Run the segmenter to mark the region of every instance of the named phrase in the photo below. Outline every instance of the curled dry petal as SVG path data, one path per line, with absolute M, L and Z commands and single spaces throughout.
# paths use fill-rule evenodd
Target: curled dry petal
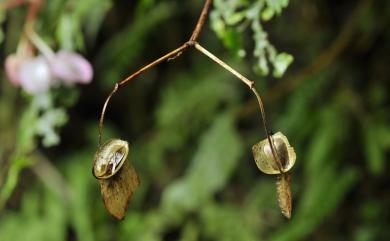
M 58 52 L 50 62 L 50 66 L 53 74 L 56 78 L 61 79 L 66 83 L 78 83 L 87 84 L 91 82 L 93 75 L 93 70 L 91 65 L 84 57 L 79 54 L 62 50 Z
M 23 89 L 30 94 L 34 95 L 42 93 L 48 90 L 54 83 L 53 77 L 50 70 L 47 60 L 43 56 L 39 56 L 25 61 L 21 64 L 19 68 L 18 73 L 20 84 Z

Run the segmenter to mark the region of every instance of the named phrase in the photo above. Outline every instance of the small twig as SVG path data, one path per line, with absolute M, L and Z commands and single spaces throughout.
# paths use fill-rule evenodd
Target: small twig
M 101 145 L 101 141 L 103 132 L 103 125 L 105 113 L 109 102 L 113 95 L 118 91 L 119 87 L 126 84 L 137 76 L 162 62 L 166 60 L 170 61 L 176 58 L 184 51 L 191 47 L 194 47 L 202 53 L 214 61 L 227 70 L 239 79 L 248 86 L 251 91 L 253 92 L 257 99 L 261 114 L 261 121 L 263 125 L 272 153 L 274 159 L 278 167 L 279 171 L 283 174 L 283 168 L 271 136 L 267 125 L 265 109 L 264 108 L 263 102 L 259 94 L 255 88 L 254 82 L 250 80 L 235 70 L 227 64 L 214 55 L 206 49 L 196 42 L 207 18 L 208 11 L 212 1 L 210 0 L 206 0 L 199 18 L 194 30 L 189 40 L 181 46 L 156 60 L 140 69 L 125 79 L 115 84 L 114 88 L 106 99 L 104 104 L 102 110 L 99 123 L 99 146 Z
M 101 141 L 103 133 L 104 118 L 106 110 L 110 100 L 112 97 L 118 90 L 122 85 L 124 85 L 142 73 L 146 71 L 164 61 L 176 56 L 179 53 L 183 51 L 189 47 L 189 46 L 191 46 L 186 43 L 185 44 L 163 56 L 157 59 L 151 63 L 143 67 L 125 79 L 116 83 L 113 89 L 106 99 L 103 106 L 100 117 L 99 126 L 99 146 L 101 145 Z
M 157 59 L 151 63 L 143 67 L 125 79 L 119 82 L 118 83 L 119 87 L 126 84 L 128 82 L 137 76 L 153 67 L 166 60 L 176 56 L 178 54 L 190 47 L 190 46 L 187 42 L 179 47 L 163 56 Z
M 198 43 L 195 43 L 195 48 L 207 56 L 214 61 L 227 70 L 234 75 L 239 79 L 245 83 L 250 89 L 252 89 L 254 85 L 254 83 L 255 82 L 251 81 L 239 73 L 221 60 L 217 57 L 204 48 Z
M 255 87 L 250 88 L 255 95 L 257 99 L 261 114 L 262 121 L 264 129 L 265 130 L 269 145 L 270 145 L 271 151 L 274 159 L 276 163 L 281 174 L 283 174 L 283 166 L 281 162 L 277 152 L 276 151 L 276 147 L 275 147 L 273 139 L 269 131 L 268 125 L 267 125 L 265 109 L 263 103 L 263 102 L 259 94 L 255 88 Z
M 106 99 L 103 106 L 101 113 L 99 124 L 99 138 L 98 145 L 101 146 L 101 142 L 103 131 L 104 116 L 105 116 L 106 109 L 111 98 L 116 92 L 118 89 L 120 84 L 116 83 L 113 90 L 112 91 Z
M 55 54 L 54 52 L 45 42 L 35 31 L 32 27 L 32 25 L 26 25 L 31 27 L 26 27 L 25 34 L 26 36 L 30 41 L 47 59 L 51 59 L 54 58 Z
M 212 0 L 206 0 L 199 18 L 194 30 L 189 40 L 181 46 L 174 50 L 161 57 L 149 64 L 143 67 L 125 79 L 115 84 L 114 88 L 106 99 L 103 106 L 100 118 L 99 125 L 99 146 L 101 145 L 101 141 L 103 133 L 103 127 L 105 113 L 108 106 L 109 102 L 114 94 L 118 91 L 119 87 L 126 84 L 137 76 L 162 62 L 166 60 L 170 61 L 176 58 L 184 51 L 191 47 L 194 47 L 201 52 L 227 70 L 239 79 L 248 86 L 251 91 L 253 92 L 257 99 L 261 114 L 261 119 L 272 153 L 274 159 L 278 167 L 279 171 L 283 174 L 282 165 L 277 152 L 268 128 L 267 124 L 265 111 L 263 103 L 261 98 L 254 85 L 254 82 L 250 80 L 235 70 L 227 64 L 214 55 L 206 49 L 196 42 L 207 18 L 208 13 Z
M 202 29 L 207 18 L 209 9 L 212 1 L 210 0 L 206 0 L 206 1 L 203 8 L 197 23 L 191 37 L 189 41 L 195 41 L 197 40 Z
M 194 46 L 195 40 L 198 38 L 201 31 L 207 18 L 208 13 L 212 0 L 206 0 L 199 18 L 190 38 L 188 41 L 179 47 L 140 69 L 123 80 L 116 83 L 113 90 L 106 99 L 103 106 L 100 117 L 99 126 L 99 139 L 98 144 L 101 145 L 101 141 L 103 133 L 104 121 L 104 116 L 110 100 L 114 94 L 118 91 L 119 87 L 128 83 L 128 82 L 144 72 L 166 60 L 172 60 L 179 56 L 181 53 L 189 48 Z
M 259 108 L 261 113 L 261 120 L 271 149 L 273 157 L 277 165 L 280 172 L 283 173 L 283 170 L 281 162 L 276 151 L 276 149 L 271 136 L 269 130 L 266 119 L 266 115 L 264 105 L 260 95 L 257 91 L 254 85 L 254 82 L 250 80 L 241 74 L 239 73 L 227 64 L 220 59 L 204 48 L 198 43 L 195 43 L 195 48 L 205 55 L 224 68 L 234 75 L 248 86 L 252 92 L 253 92 L 257 99 Z

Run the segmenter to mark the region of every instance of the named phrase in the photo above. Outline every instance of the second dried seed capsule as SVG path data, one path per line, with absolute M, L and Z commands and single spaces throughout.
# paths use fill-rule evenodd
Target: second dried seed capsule
M 273 156 L 271 147 L 270 147 L 268 139 L 266 138 L 253 146 L 252 149 L 254 157 L 256 163 L 258 168 L 263 172 L 267 174 L 280 174 L 280 171 L 276 162 Z M 281 163 L 282 169 L 283 173 L 289 171 L 295 163 L 296 159 L 296 155 L 294 149 L 289 143 L 287 137 L 280 132 L 278 132 L 270 137 L 273 141 L 275 150 L 276 150 L 279 159 Z

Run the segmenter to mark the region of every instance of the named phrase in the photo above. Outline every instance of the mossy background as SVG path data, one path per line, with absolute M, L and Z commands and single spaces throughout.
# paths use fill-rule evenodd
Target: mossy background
M 265 138 L 256 101 L 244 84 L 195 50 L 190 50 L 171 62 L 162 64 L 132 81 L 115 95 L 106 114 L 104 138 L 121 138 L 130 141 L 130 159 L 140 174 L 141 188 L 136 192 L 124 221 L 116 221 L 105 211 L 98 184 L 91 173 L 91 166 L 98 139 L 98 119 L 103 102 L 115 83 L 151 61 L 177 47 L 188 39 L 202 7 L 203 1 L 155 0 L 125 1 L 75 1 L 49 0 L 40 10 L 37 31 L 52 42 L 53 46 L 79 49 L 93 64 L 96 76 L 89 86 L 56 90 L 58 105 L 68 108 L 67 117 L 61 117 L 66 123 L 59 131 L 61 143 L 46 149 L 36 137 L 34 145 L 22 138 L 29 135 L 31 121 L 27 115 L 29 99 L 2 75 L 0 85 L 0 186 L 2 195 L 8 197 L 0 211 L 0 240 L 37 240 L 41 241 L 80 240 L 131 240 L 142 241 L 175 240 L 187 241 L 198 240 L 246 241 L 253 240 L 283 241 L 306 240 L 340 240 L 373 241 L 390 239 L 389 151 L 390 147 L 389 62 L 390 34 L 388 27 L 390 16 L 390 1 L 351 0 L 335 1 L 315 0 L 291 1 L 283 11 L 262 24 L 271 43 L 279 50 L 291 54 L 295 60 L 280 79 L 269 74 L 263 77 L 253 65 L 258 61 L 251 53 L 255 48 L 250 30 L 239 32 L 235 26 L 225 33 L 217 33 L 210 28 L 211 22 L 207 22 L 199 40 L 208 49 L 254 81 L 264 99 L 269 122 L 274 132 L 280 131 L 287 135 L 297 154 L 297 161 L 292 171 L 294 201 L 292 219 L 287 221 L 278 210 L 275 189 L 275 177 L 258 172 L 251 153 L 251 145 Z M 0 55 L 2 63 L 7 54 L 14 52 L 26 11 L 23 7 L 6 12 L 2 19 L 3 37 Z M 246 49 L 247 56 L 242 58 L 237 54 L 242 49 Z M 21 150 L 25 146 L 35 146 L 27 153 Z M 64 4 L 71 4 L 71 10 L 64 8 Z

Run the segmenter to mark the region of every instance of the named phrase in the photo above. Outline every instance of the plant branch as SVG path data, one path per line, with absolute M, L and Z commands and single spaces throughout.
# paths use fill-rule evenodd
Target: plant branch
M 243 82 L 251 89 L 253 88 L 254 84 L 254 82 L 248 79 L 242 75 L 232 68 L 227 64 L 211 53 L 203 47 L 198 43 L 195 43 L 195 48 L 214 61 L 234 75 Z
M 203 8 L 197 23 L 195 28 L 189 41 L 195 41 L 197 40 L 202 29 L 207 18 L 209 9 L 211 4 L 212 0 L 206 0 L 206 1 Z
M 266 115 L 264 105 L 260 95 L 257 91 L 254 85 L 254 82 L 250 80 L 235 70 L 227 64 L 220 59 L 204 48 L 198 43 L 196 42 L 194 46 L 198 50 L 205 55 L 224 68 L 239 79 L 246 84 L 256 97 L 260 111 L 261 115 L 261 120 L 271 149 L 273 157 L 278 167 L 279 171 L 283 174 L 283 170 L 281 162 L 276 151 L 276 149 L 274 143 L 270 134 L 266 119 Z
M 185 43 L 179 47 L 163 56 L 148 64 L 137 71 L 118 83 L 119 86 L 117 87 L 120 87 L 128 82 L 137 76 L 153 67 L 166 60 L 171 59 L 186 49 L 191 46 L 187 43 Z
M 166 60 L 171 60 L 177 57 L 184 51 L 191 47 L 194 47 L 202 53 L 208 57 L 227 70 L 239 79 L 248 86 L 255 96 L 257 100 L 261 115 L 261 121 L 263 125 L 272 153 L 274 159 L 278 167 L 279 171 L 283 174 L 282 165 L 277 152 L 271 136 L 269 130 L 266 119 L 266 115 L 264 105 L 262 100 L 254 85 L 254 82 L 250 80 L 235 70 L 227 64 L 196 42 L 207 18 L 210 5 L 212 1 L 210 0 L 206 0 L 199 18 L 190 38 L 188 41 L 179 47 L 163 56 L 148 64 L 132 74 L 125 79 L 116 83 L 113 89 L 106 99 L 104 103 L 100 117 L 99 126 L 99 146 L 101 146 L 101 141 L 103 133 L 103 126 L 105 113 L 107 109 L 109 102 L 113 96 L 119 89 L 122 86 L 126 84 L 137 76 L 162 62 Z
M 179 47 L 163 56 L 148 64 L 135 72 L 123 80 L 116 83 L 113 89 L 106 99 L 103 106 L 100 117 L 99 126 L 99 139 L 98 144 L 100 147 L 103 133 L 104 121 L 104 116 L 110 100 L 120 87 L 126 84 L 133 79 L 142 73 L 159 64 L 164 61 L 168 60 L 168 61 L 172 60 L 181 54 L 181 53 L 189 48 L 194 46 L 195 41 L 199 36 L 202 29 L 207 18 L 209 9 L 211 4 L 212 0 L 206 0 L 198 20 L 190 38 L 188 41 Z

